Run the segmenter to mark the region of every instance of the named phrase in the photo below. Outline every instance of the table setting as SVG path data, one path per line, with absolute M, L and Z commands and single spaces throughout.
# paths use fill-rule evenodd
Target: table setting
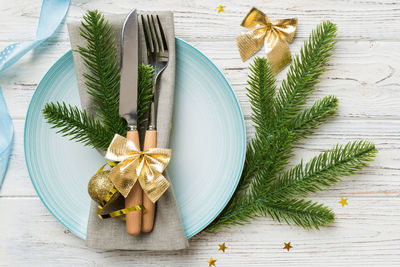
M 83 21 L 68 23 L 72 51 L 63 56 L 49 72 L 38 87 L 38 92 L 48 92 L 49 96 L 34 97 L 28 112 L 28 116 L 25 136 L 29 138 L 26 147 L 29 170 L 33 177 L 33 183 L 49 210 L 69 229 L 86 240 L 91 247 L 106 249 L 165 250 L 187 248 L 187 239 L 198 233 L 213 220 L 229 199 L 238 181 L 243 163 L 245 147 L 244 124 L 240 108 L 230 86 L 212 63 L 198 51 L 182 40 L 173 38 L 173 14 L 167 13 L 138 15 L 135 9 L 127 15 L 105 17 L 94 11 L 87 14 Z M 170 184 L 166 179 L 154 185 L 149 181 L 162 179 L 155 177 L 147 182 L 147 193 L 161 187 L 160 193 L 154 194 L 155 201 L 163 195 L 158 203 L 154 229 L 142 231 L 139 224 L 130 229 L 121 226 L 126 223 L 116 220 L 98 220 L 98 203 L 93 202 L 88 211 L 87 178 L 79 193 L 75 181 L 71 181 L 71 176 L 81 180 L 82 170 L 87 168 L 89 179 L 104 162 L 95 150 L 88 153 L 85 147 L 79 146 L 80 151 L 73 149 L 70 144 L 50 144 L 46 152 L 42 151 L 43 142 L 49 143 L 55 131 L 46 125 L 45 119 L 64 133 L 75 126 L 69 122 L 62 122 L 60 118 L 70 116 L 75 111 L 58 102 L 67 98 L 69 102 L 78 92 L 71 87 L 78 85 L 79 95 L 76 99 L 87 112 L 79 117 L 94 115 L 96 102 L 102 101 L 101 96 L 96 99 L 91 97 L 96 93 L 102 93 L 101 84 L 89 85 L 87 73 L 92 69 L 84 55 L 89 52 L 83 47 L 87 42 L 96 46 L 96 36 L 87 41 L 82 36 L 90 31 L 82 32 L 82 25 L 93 32 L 98 28 L 109 27 L 115 34 L 115 51 L 115 60 L 120 55 L 121 65 L 119 101 L 119 115 L 109 118 L 111 127 L 117 128 L 115 121 L 120 115 L 133 123 L 132 129 L 137 129 L 143 124 L 143 114 L 149 112 L 147 131 L 141 133 L 141 142 L 136 130 L 136 147 L 132 149 L 138 152 L 141 143 L 144 151 L 158 146 L 167 147 L 171 142 L 172 150 L 177 152 L 177 156 L 170 156 L 171 152 L 167 151 L 165 157 L 171 158 L 170 173 L 176 181 L 178 203 L 182 203 L 181 218 L 178 214 L 172 190 L 166 190 Z M 144 89 L 133 90 L 132 86 L 143 84 L 146 80 L 134 76 L 140 62 L 148 62 L 157 57 L 150 53 L 162 39 L 167 52 L 164 68 L 159 76 L 159 86 L 154 82 L 152 107 L 145 111 L 140 105 L 132 106 L 132 102 L 138 102 Z M 200 165 L 215 166 L 219 162 L 218 156 L 229 154 L 230 170 L 215 169 L 213 176 L 217 177 L 223 174 L 227 181 L 210 178 L 210 187 L 200 186 L 206 177 L 203 172 L 192 173 L 192 169 Z M 62 166 L 49 176 L 44 168 L 60 164 L 51 164 L 43 157 L 61 150 L 66 157 Z M 106 160 L 115 160 L 125 156 L 119 150 L 129 147 L 129 143 L 112 148 L 96 145 L 91 146 L 102 150 Z M 133 210 L 125 215 L 128 221 L 131 214 L 134 222 L 146 223 L 144 218 L 152 206 L 143 205 L 146 211 L 142 216 L 142 210 Z M 127 190 L 124 196 L 127 200 L 127 193 L 136 191 L 136 187 L 123 189 L 125 174 L 121 171 L 119 181 L 112 182 L 120 192 Z M 217 181 L 221 191 L 216 200 L 207 194 Z M 145 199 L 141 197 L 126 205 L 125 209 L 141 206 Z M 221 151 L 206 160 L 201 159 L 217 145 Z M 117 140 L 110 143 L 127 142 L 124 137 L 113 132 L 111 137 Z M 146 186 L 143 178 L 139 174 L 131 184 Z M 159 36 L 150 39 L 150 34 L 155 34 L 154 17 L 158 23 Z M 154 141 L 146 139 L 151 129 L 157 129 Z M 188 147 L 197 148 L 198 156 L 189 156 Z M 51 193 L 52 188 L 64 188 L 65 196 L 57 192 Z M 112 108 L 103 105 L 105 112 L 102 118 L 108 116 Z M 172 119 L 172 106 L 181 108 Z M 76 80 L 66 76 L 72 73 L 75 67 Z M 197 200 L 191 200 L 193 192 L 200 195 Z M 97 47 L 108 53 L 112 47 Z M 83 142 L 90 142 L 81 135 L 76 137 Z M 47 182 L 45 177 L 61 177 Z M 86 204 L 82 207 L 83 201 L 76 197 L 80 193 Z M 124 211 L 119 204 L 113 211 Z M 180 93 L 174 102 L 174 90 Z M 223 110 L 222 113 L 210 106 L 214 105 Z M 110 24 L 99 25 L 105 18 Z M 62 95 L 50 96 L 55 90 Z M 175 74 L 175 69 L 182 70 L 182 74 Z M 46 103 L 53 99 L 59 101 L 51 104 Z M 129 135 L 124 128 L 120 134 Z M 35 116 L 43 111 L 43 118 Z M 141 232 L 151 232 L 145 235 L 137 235 Z M 78 169 L 76 174 L 71 173 L 72 169 Z M 192 93 L 194 83 L 197 93 Z M 125 106 L 120 102 L 123 98 L 126 102 Z M 60 142 L 65 143 L 65 138 L 60 138 Z M 72 165 L 65 166 L 69 159 Z M 153 118 L 155 111 L 160 115 Z M 90 82 L 98 77 L 90 77 Z M 210 138 L 213 133 L 218 137 Z M 209 114 L 203 111 L 209 108 Z M 60 163 L 60 157 L 54 159 Z M 186 180 L 186 174 L 192 178 Z M 76 162 L 78 154 L 81 159 Z M 193 191 L 186 193 L 191 187 Z M 229 117 L 231 121 L 224 122 Z M 78 132 L 77 126 L 73 131 Z M 99 64 L 94 61 L 90 64 Z
M 235 37 L 229 41 L 235 50 L 236 59 L 246 66 L 236 78 L 226 75 L 210 57 L 177 33 L 181 28 L 179 13 L 167 9 L 155 10 L 136 4 L 126 4 L 118 13 L 104 12 L 92 6 L 83 10 L 81 16 L 65 21 L 71 5 L 69 0 L 43 0 L 35 40 L 9 44 L 0 54 L 0 72 L 9 73 L 24 55 L 48 42 L 64 23 L 69 49 L 60 54 L 38 82 L 29 101 L 23 128 L 24 160 L 31 185 L 43 208 L 51 219 L 76 239 L 82 249 L 99 253 L 99 263 L 107 261 L 101 254 L 114 256 L 118 253 L 140 260 L 142 265 L 157 264 L 151 257 L 177 255 L 176 266 L 188 266 L 193 259 L 194 266 L 235 266 L 245 263 L 227 259 L 230 252 L 240 253 L 229 233 L 244 234 L 240 240 L 252 242 L 241 229 L 269 228 L 270 232 L 279 225 L 280 233 L 309 233 L 318 238 L 328 229 L 331 235 L 344 216 L 334 205 L 344 208 L 350 204 L 343 193 L 335 203 L 318 201 L 313 196 L 331 195 L 343 183 L 351 188 L 357 185 L 355 177 L 362 180 L 381 153 L 375 144 L 375 138 L 368 131 L 357 134 L 356 138 L 343 138 L 322 148 L 315 145 L 313 154 L 306 155 L 299 152 L 298 145 L 315 136 L 342 113 L 335 91 L 318 93 L 331 77 L 340 27 L 336 23 L 321 16 L 308 32 L 297 33 L 304 20 L 300 14 L 269 14 L 268 9 L 251 6 L 236 19 Z M 0 94 L 0 185 L 0 200 L 6 199 L 13 167 L 13 147 L 15 131 L 12 102 Z M 180 256 L 197 252 L 196 240 L 215 238 L 219 240 L 204 258 L 179 260 Z M 284 238 L 278 247 L 280 253 L 295 253 L 300 244 Z M 17 262 L 7 256 L 15 248 L 2 245 L 5 267 Z M 244 84 L 244 94 L 239 96 L 236 86 L 230 79 Z M 221 17 L 230 5 L 219 4 L 216 13 Z M 160 265 L 175 266 L 173 259 Z M 243 107 L 243 97 L 248 101 L 248 107 Z M 220 46 L 216 45 L 215 51 L 223 53 Z

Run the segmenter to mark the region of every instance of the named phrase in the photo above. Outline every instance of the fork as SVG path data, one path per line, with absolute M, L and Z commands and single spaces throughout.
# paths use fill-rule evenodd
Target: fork
M 161 74 L 165 69 L 168 63 L 169 57 L 168 45 L 165 36 L 163 28 L 158 15 L 155 16 L 157 23 L 156 23 L 153 15 L 141 15 L 142 24 L 145 40 L 147 52 L 147 57 L 148 63 L 154 68 L 155 72 L 153 87 L 153 97 L 151 105 L 149 120 L 149 125 L 145 135 L 144 144 L 144 151 L 148 150 L 148 149 L 157 147 L 157 112 L 159 96 L 159 90 L 157 90 L 157 83 Z M 142 225 L 141 232 L 149 232 L 153 229 L 155 210 L 155 204 L 143 193 L 143 204 L 147 212 L 142 215 Z

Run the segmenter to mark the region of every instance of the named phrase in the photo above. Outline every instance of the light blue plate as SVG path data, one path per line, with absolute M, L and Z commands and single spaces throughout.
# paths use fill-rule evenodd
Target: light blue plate
M 184 41 L 177 39 L 176 44 L 177 57 L 175 102 L 171 142 L 173 157 L 168 169 L 186 235 L 189 238 L 201 231 L 220 213 L 234 192 L 241 174 L 245 156 L 245 127 L 240 107 L 232 89 L 222 74 L 211 61 L 199 51 Z M 27 165 L 33 185 L 42 201 L 52 214 L 68 229 L 81 238 L 85 239 L 90 202 L 87 190 L 87 182 L 105 161 L 96 150 L 82 145 L 60 135 L 45 122 L 41 110 L 47 102 L 64 101 L 74 105 L 80 106 L 72 54 L 71 50 L 58 60 L 51 68 L 39 84 L 29 106 L 25 128 L 25 152 Z

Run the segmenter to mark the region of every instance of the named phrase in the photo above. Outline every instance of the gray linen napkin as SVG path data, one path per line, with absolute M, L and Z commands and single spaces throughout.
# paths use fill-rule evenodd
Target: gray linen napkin
M 108 250 L 118 249 L 125 250 L 147 250 L 151 251 L 162 250 L 177 250 L 187 248 L 188 244 L 183 228 L 177 208 L 172 188 L 171 186 L 157 202 L 157 206 L 154 229 L 151 233 L 134 236 L 127 234 L 124 221 L 112 219 L 100 220 L 96 214 L 97 207 L 97 203 L 92 201 L 87 229 L 87 244 L 89 247 Z M 175 42 L 173 14 L 170 12 L 156 12 L 159 16 L 167 37 L 170 54 L 168 66 L 160 77 L 159 83 L 160 95 L 157 126 L 158 134 L 158 147 L 168 148 L 173 106 L 175 79 Z M 73 52 L 73 56 L 82 108 L 93 114 L 92 105 L 82 73 L 88 72 L 88 69 L 84 66 L 83 61 L 78 53 Z M 120 58 L 120 45 L 122 26 L 125 19 L 126 15 L 110 15 L 105 16 L 112 26 L 116 39 L 118 59 Z M 80 21 L 70 21 L 68 25 L 71 46 L 73 50 L 80 46 L 86 46 L 86 40 L 79 35 Z M 139 18 L 139 61 L 146 64 L 145 46 L 141 23 Z M 123 200 L 121 197 L 111 208 L 115 210 L 123 207 Z

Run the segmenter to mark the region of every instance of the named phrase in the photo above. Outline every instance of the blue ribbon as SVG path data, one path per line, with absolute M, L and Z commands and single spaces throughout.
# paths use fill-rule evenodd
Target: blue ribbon
M 33 41 L 21 42 L 9 45 L 0 52 L 0 72 L 1 72 L 10 67 L 29 51 L 39 45 L 54 33 L 63 20 L 68 10 L 70 0 L 43 0 L 38 26 L 36 34 L 36 39 Z M 13 129 L 12 120 L 7 107 L 2 91 L 0 86 L 0 190 L 1 188 L 6 171 L 12 148 L 13 134 Z

